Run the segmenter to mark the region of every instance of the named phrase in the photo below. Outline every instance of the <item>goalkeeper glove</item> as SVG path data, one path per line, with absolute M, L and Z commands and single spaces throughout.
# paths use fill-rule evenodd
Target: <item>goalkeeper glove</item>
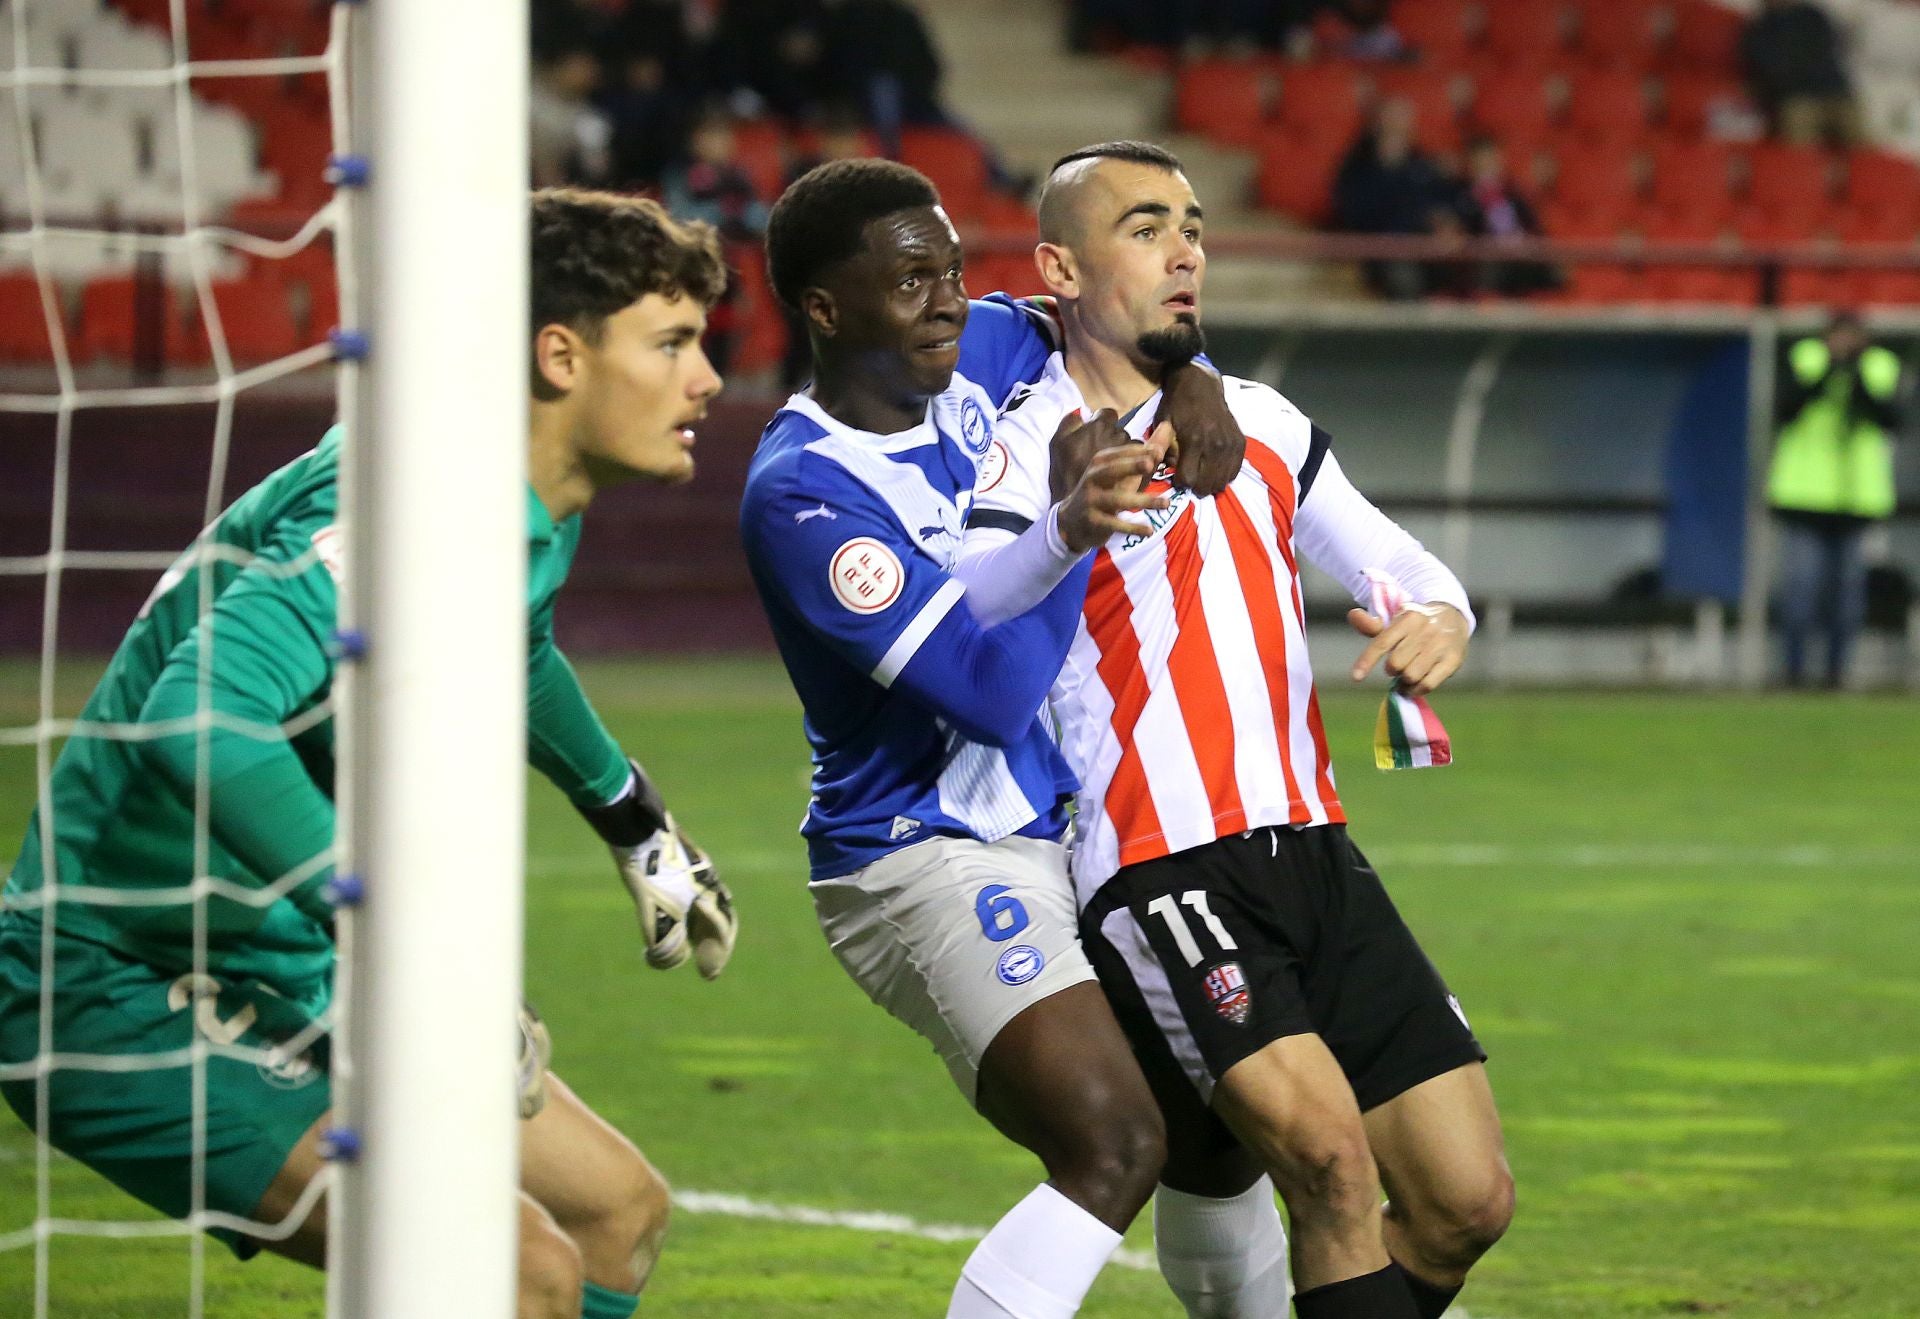
M 531 1005 L 523 1000 L 518 1016 L 519 1046 L 517 1072 L 520 1117 L 524 1120 L 534 1117 L 544 1108 L 546 1101 L 546 1079 L 552 1051 L 550 1035 L 538 1013 Z
M 716 978 L 729 959 L 737 937 L 737 919 L 730 894 L 705 853 L 676 824 L 656 790 L 636 763 L 632 765 L 634 781 L 624 796 L 603 807 L 581 809 L 583 815 L 609 845 L 622 878 L 635 903 L 649 966 L 671 970 L 691 957 L 703 978 Z

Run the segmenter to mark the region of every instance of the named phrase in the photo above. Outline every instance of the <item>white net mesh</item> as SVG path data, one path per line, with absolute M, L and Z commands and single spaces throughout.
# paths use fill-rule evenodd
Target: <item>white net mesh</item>
M 344 264 L 337 285 L 331 252 L 341 221 L 320 171 L 326 153 L 346 154 L 344 63 L 353 8 L 280 0 L 133 0 L 108 8 L 93 0 L 0 0 L 0 214 L 0 414 L 37 414 L 50 422 L 51 450 L 44 551 L 0 554 L 0 586 L 42 585 L 36 688 L 26 664 L 3 670 L 22 677 L 0 710 L 33 709 L 30 719 L 0 718 L 0 753 L 32 751 L 37 803 L 8 800 L 1 863 L 10 860 L 30 804 L 39 808 L 42 885 L 9 895 L 9 906 L 40 918 L 39 1048 L 31 1059 L 0 1061 L 0 1081 L 33 1084 L 34 1127 L 48 1130 L 50 1079 L 61 1072 L 124 1073 L 185 1069 L 190 1078 L 193 1132 L 190 1211 L 181 1219 L 157 1219 L 124 1200 L 125 1214 L 109 1219 L 61 1217 L 53 1196 L 59 1156 L 45 1139 L 32 1139 L 32 1221 L 15 1220 L 16 1197 L 0 1197 L 0 1279 L 24 1276 L 11 1262 L 32 1254 L 31 1314 L 82 1313 L 59 1304 L 49 1262 L 54 1238 L 185 1236 L 189 1244 L 188 1314 L 205 1312 L 205 1229 L 224 1228 L 271 1240 L 291 1233 L 327 1187 L 323 1174 L 280 1224 L 246 1222 L 206 1205 L 207 1062 L 219 1056 L 275 1068 L 301 1056 L 331 1025 L 326 1016 L 269 1049 L 247 1046 L 211 1006 L 208 949 L 209 899 L 267 907 L 329 865 L 328 851 L 262 887 L 214 874 L 208 754 L 215 729 L 257 739 L 290 738 L 332 716 L 330 701 L 279 727 L 252 726 L 215 711 L 211 695 L 213 564 L 250 565 L 250 557 L 203 535 L 182 558 L 177 545 L 90 549 L 71 543 L 76 416 L 93 409 L 212 408 L 208 451 L 179 459 L 207 465 L 201 523 L 211 524 L 227 502 L 236 402 L 248 393 L 334 361 L 334 301 L 355 305 Z M 190 720 L 98 723 L 63 715 L 62 590 L 77 574 L 200 568 L 199 696 Z M 55 868 L 53 768 L 62 745 L 74 739 L 147 740 L 187 733 L 196 736 L 192 882 L 140 890 L 93 884 Z M 192 907 L 191 1045 L 181 1050 L 106 1055 L 56 1050 L 55 957 L 61 910 L 87 905 Z M 309 558 L 265 568 L 289 575 L 313 566 Z M 0 1310 L 27 1297 L 0 1283 Z M 141 412 L 124 412 L 124 432 L 138 434 Z

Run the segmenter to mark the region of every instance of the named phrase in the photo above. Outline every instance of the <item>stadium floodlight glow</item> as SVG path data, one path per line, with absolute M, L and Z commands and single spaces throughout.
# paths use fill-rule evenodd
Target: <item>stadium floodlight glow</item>
M 339 872 L 359 877 L 358 902 L 340 909 L 333 1149 L 353 1148 L 332 1170 L 328 1304 L 332 1318 L 509 1314 L 515 1285 L 518 1156 L 514 1021 L 520 1003 L 525 675 L 527 270 L 527 5 L 409 0 L 350 10 L 348 133 L 336 135 L 335 174 L 343 266 L 339 358 L 347 433 L 340 503 L 348 550 L 339 629 L 365 643 L 337 672 Z

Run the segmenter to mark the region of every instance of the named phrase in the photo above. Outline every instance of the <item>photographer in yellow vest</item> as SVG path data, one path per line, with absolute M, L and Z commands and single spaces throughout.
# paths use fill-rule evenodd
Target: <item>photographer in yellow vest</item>
M 1858 316 L 1840 312 L 1822 334 L 1792 343 L 1778 383 L 1777 416 L 1780 428 L 1769 474 L 1768 499 L 1776 515 L 1782 546 L 1778 604 L 1788 685 L 1803 686 L 1807 680 L 1807 646 L 1816 629 L 1824 626 L 1826 643 L 1825 686 L 1842 686 L 1853 646 L 1866 618 L 1866 570 L 1861 544 L 1870 523 L 1888 517 L 1894 510 L 1893 437 L 1900 424 L 1901 361 L 1891 350 L 1872 344 Z

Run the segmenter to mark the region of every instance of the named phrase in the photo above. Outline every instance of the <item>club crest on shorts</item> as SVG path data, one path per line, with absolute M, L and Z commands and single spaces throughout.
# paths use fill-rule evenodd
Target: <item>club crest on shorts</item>
M 1044 954 L 1034 946 L 1021 944 L 1002 951 L 997 963 L 997 974 L 1004 983 L 1014 987 L 1029 982 L 1041 972 L 1045 964 Z
M 1237 962 L 1226 962 L 1208 969 L 1203 982 L 1208 997 L 1218 1015 L 1236 1025 L 1245 1025 L 1250 1014 L 1251 999 L 1241 967 Z

